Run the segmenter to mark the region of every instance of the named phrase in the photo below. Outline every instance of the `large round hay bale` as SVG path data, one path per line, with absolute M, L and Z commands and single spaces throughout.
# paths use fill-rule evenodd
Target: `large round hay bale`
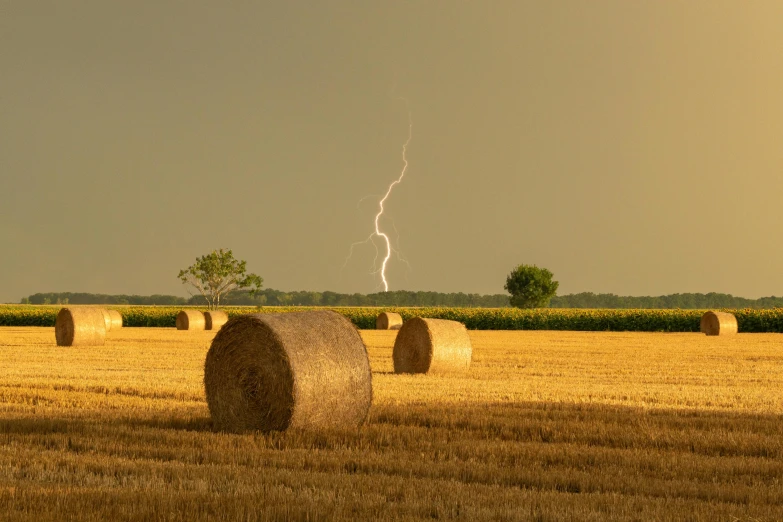
M 111 319 L 111 330 L 119 329 L 123 327 L 123 319 L 121 314 L 116 310 L 108 310 L 108 313 Z
M 103 316 L 105 327 L 106 332 L 109 332 L 112 328 L 112 320 L 110 315 L 107 309 L 103 308 L 99 308 Z
M 57 346 L 101 346 L 105 344 L 106 326 L 102 309 L 89 307 L 62 308 L 57 315 L 55 325 L 55 333 Z
M 203 312 L 196 310 L 181 310 L 176 317 L 176 326 L 177 330 L 205 330 L 205 318 Z
M 399 330 L 403 324 L 403 320 L 400 314 L 391 312 L 382 312 L 376 319 L 376 329 L 381 330 Z
M 731 313 L 708 311 L 701 317 L 700 328 L 701 332 L 709 336 L 724 335 L 732 335 L 738 333 L 738 324 L 735 316 Z
M 403 324 L 395 340 L 393 352 L 394 373 L 444 373 L 467 370 L 471 362 L 472 354 L 472 348 L 471 341 L 465 326 L 457 321 L 423 318 L 413 318 Z
M 217 310 L 204 312 L 205 326 L 205 330 L 219 330 L 228 320 L 228 316 L 225 312 Z
M 365 423 L 372 399 L 372 379 L 367 350 L 359 333 L 348 319 L 332 311 L 309 311 L 277 314 L 250 314 L 232 318 L 217 333 L 206 356 L 204 375 L 206 398 L 215 427 L 220 430 L 234 432 L 257 430 L 265 432 L 295 428 L 312 429 L 355 428 Z

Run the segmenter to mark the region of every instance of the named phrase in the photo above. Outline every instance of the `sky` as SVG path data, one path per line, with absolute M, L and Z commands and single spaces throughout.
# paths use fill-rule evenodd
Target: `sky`
M 386 275 L 390 289 L 501 294 L 507 274 L 518 264 L 534 264 L 552 270 L 563 294 L 586 291 L 634 295 L 715 291 L 747 297 L 783 295 L 783 211 L 783 1 L 608 1 L 349 1 L 309 2 L 37 1 L 0 0 L 0 302 L 14 302 L 37 291 L 187 295 L 176 273 L 215 248 L 229 248 L 263 279 L 266 288 L 369 293 L 382 288 L 372 244 L 351 245 L 370 236 L 381 197 L 403 168 L 402 147 L 412 122 L 406 174 L 389 196 L 380 223 L 401 253 L 390 258 Z

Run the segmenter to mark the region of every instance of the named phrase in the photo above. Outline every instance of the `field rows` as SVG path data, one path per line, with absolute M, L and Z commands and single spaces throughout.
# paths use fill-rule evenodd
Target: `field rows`
M 783 341 L 778 334 L 754 334 L 719 339 L 693 334 L 541 332 L 471 332 L 475 359 L 469 375 L 442 377 L 392 375 L 391 350 L 395 332 L 363 331 L 373 367 L 374 400 L 367 426 L 347 432 L 230 435 L 213 432 L 203 394 L 203 360 L 213 333 L 140 328 L 111 333 L 104 348 L 55 348 L 52 328 L 0 328 L 0 509 L 11 520 L 62 520 L 62 513 L 77 513 L 82 520 L 323 520 L 451 518 L 469 520 L 780 520 L 783 513 Z

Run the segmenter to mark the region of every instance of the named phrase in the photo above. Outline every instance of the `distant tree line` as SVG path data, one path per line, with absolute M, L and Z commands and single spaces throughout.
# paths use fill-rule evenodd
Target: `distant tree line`
M 612 294 L 596 294 L 589 292 L 552 297 L 549 306 L 553 308 L 614 308 L 637 309 L 698 309 L 721 308 L 778 308 L 783 307 L 783 297 L 764 297 L 757 299 L 748 299 L 727 294 L 717 293 L 693 293 L 675 294 L 660 296 L 643 296 L 639 297 L 623 296 Z
M 260 289 L 253 296 L 247 291 L 239 291 L 231 293 L 223 299 L 222 304 L 242 306 L 436 306 L 459 307 L 509 307 L 509 296 L 504 294 L 488 295 L 456 293 L 397 291 L 368 294 L 345 294 L 328 291 L 323 292 L 303 291 L 286 292 L 272 289 Z M 22 299 L 21 303 L 36 304 L 96 304 L 121 305 L 207 305 L 203 296 L 195 296 L 188 298 L 166 295 L 141 296 L 137 295 L 114 295 L 62 292 L 64 293 L 38 293 Z
M 115 295 L 84 293 L 60 292 L 58 293 L 37 293 L 21 299 L 21 304 L 95 304 L 118 305 L 182 305 L 187 304 L 188 299 L 176 296 L 154 294 L 150 296 L 130 295 Z
M 272 289 L 261 289 L 252 297 L 246 292 L 235 293 L 227 299 L 227 304 L 240 305 L 252 305 L 271 306 L 278 305 L 301 306 L 433 306 L 456 307 L 504 307 L 509 306 L 509 296 L 504 294 L 488 295 L 457 293 L 446 293 L 423 291 L 395 291 L 366 294 L 345 294 L 328 291 L 321 292 L 303 291 L 284 292 Z
M 231 293 L 222 303 L 226 305 L 261 306 L 433 306 L 456 307 L 510 307 L 508 295 L 502 294 L 488 295 L 455 293 L 396 291 L 367 294 L 344 294 L 327 291 L 323 292 L 299 291 L 286 292 L 272 289 L 261 289 L 253 297 L 244 291 Z M 765 297 L 758 299 L 748 299 L 720 293 L 699 294 L 695 293 L 634 297 L 586 292 L 552 297 L 548 307 L 555 308 L 623 308 L 656 309 L 759 308 L 783 308 L 783 297 Z M 60 293 L 38 293 L 22 299 L 21 303 L 36 304 L 95 304 L 118 305 L 158 305 L 165 306 L 188 305 L 206 305 L 205 299 L 199 295 L 189 298 L 167 295 L 140 296 L 136 295 L 114 295 L 64 292 Z

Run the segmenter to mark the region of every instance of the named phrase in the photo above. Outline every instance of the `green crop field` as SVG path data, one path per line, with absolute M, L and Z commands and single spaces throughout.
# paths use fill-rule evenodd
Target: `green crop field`
M 381 311 L 398 312 L 406 320 L 416 316 L 454 320 L 464 323 L 469 330 L 562 330 L 587 331 L 699 332 L 700 319 L 705 310 L 595 309 L 548 309 L 411 307 L 334 307 L 330 308 L 349 318 L 358 328 L 371 329 L 375 327 L 375 319 Z M 53 326 L 58 311 L 63 305 L 36 306 L 30 305 L 0 305 L 0 326 Z M 125 326 L 136 327 L 174 327 L 177 312 L 183 307 L 143 306 L 107 306 L 119 311 L 123 316 Z M 773 309 L 754 309 L 726 310 L 736 315 L 741 333 L 783 333 L 783 309 Z M 250 313 L 273 313 L 308 310 L 314 307 L 224 307 L 230 317 Z
M 742 334 L 731 337 L 708 337 L 693 333 L 554 332 L 550 331 L 470 332 L 474 350 L 470 373 L 456 376 L 417 376 L 392 374 L 391 349 L 396 332 L 363 330 L 373 372 L 374 399 L 367 425 L 352 431 L 227 434 L 213 431 L 203 392 L 203 363 L 213 332 L 179 332 L 170 328 L 129 328 L 109 332 L 105 347 L 56 348 L 53 328 L 5 327 L 0 328 L 0 513 L 5 521 L 111 520 L 466 520 L 582 520 L 778 521 L 783 515 L 783 337 L 779 334 Z

